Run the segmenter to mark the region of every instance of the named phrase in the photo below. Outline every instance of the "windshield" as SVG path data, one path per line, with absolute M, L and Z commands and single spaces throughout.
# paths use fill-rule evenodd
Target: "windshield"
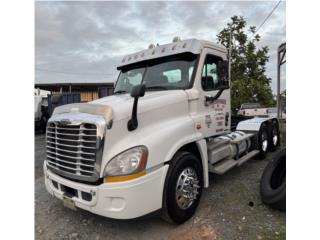
M 132 87 L 141 84 L 145 84 L 147 90 L 162 90 L 185 89 L 190 87 L 193 76 L 194 69 L 197 55 L 192 54 L 188 54 L 188 56 L 177 56 L 169 58 L 162 60 L 158 59 L 145 62 L 145 63 L 134 66 L 128 69 L 122 69 L 118 78 L 114 93 L 130 93 Z

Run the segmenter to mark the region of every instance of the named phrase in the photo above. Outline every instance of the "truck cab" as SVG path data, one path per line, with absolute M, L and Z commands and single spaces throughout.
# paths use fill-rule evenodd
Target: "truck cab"
M 279 131 L 277 118 L 256 118 L 240 122 L 235 131 L 231 131 L 230 91 L 228 73 L 227 51 L 224 47 L 211 42 L 194 39 L 181 40 L 176 38 L 172 43 L 161 45 L 151 45 L 146 49 L 123 57 L 118 66 L 119 74 L 115 87 L 114 95 L 103 98 L 84 104 L 70 104 L 56 108 L 48 123 L 46 139 L 47 143 L 47 157 L 44 163 L 45 181 L 48 192 L 63 200 L 65 206 L 73 208 L 81 208 L 106 217 L 121 219 L 135 218 L 161 209 L 162 218 L 172 222 L 182 223 L 189 219 L 195 212 L 202 194 L 203 188 L 209 187 L 209 173 L 222 174 L 241 165 L 253 157 L 264 157 L 267 151 L 275 149 L 279 144 Z

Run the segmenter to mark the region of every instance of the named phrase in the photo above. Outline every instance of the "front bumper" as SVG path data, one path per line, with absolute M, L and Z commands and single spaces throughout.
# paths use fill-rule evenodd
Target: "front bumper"
M 159 209 L 162 207 L 162 201 L 164 182 L 168 168 L 168 164 L 154 170 L 139 178 L 123 182 L 113 183 L 106 183 L 96 186 L 75 182 L 61 177 L 55 174 L 46 167 L 46 160 L 44 166 L 45 183 L 47 191 L 51 194 L 60 199 L 63 199 L 64 191 L 65 187 L 73 189 L 76 193 L 76 195 L 72 197 L 76 207 L 83 209 L 102 216 L 118 219 L 129 219 L 139 217 Z M 91 198 L 83 198 L 83 193 L 91 194 Z

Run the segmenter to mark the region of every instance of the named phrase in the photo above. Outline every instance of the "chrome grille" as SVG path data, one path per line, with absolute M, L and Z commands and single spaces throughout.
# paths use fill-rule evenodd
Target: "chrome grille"
M 46 144 L 47 162 L 48 166 L 56 170 L 61 173 L 75 175 L 77 176 L 90 177 L 94 175 L 95 171 L 96 156 L 99 145 L 97 141 L 97 128 L 95 124 L 84 123 L 75 125 L 65 125 L 58 122 L 48 122 L 46 138 L 47 136 Z

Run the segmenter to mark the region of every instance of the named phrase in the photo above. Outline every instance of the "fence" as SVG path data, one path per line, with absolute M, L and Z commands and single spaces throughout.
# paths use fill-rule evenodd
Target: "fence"
M 69 93 L 67 92 L 63 92 L 63 95 L 67 96 L 68 94 L 69 96 L 69 98 L 75 94 L 77 95 L 77 101 L 75 102 L 79 102 L 83 103 L 92 101 L 103 97 L 108 96 L 113 94 L 113 87 L 100 87 L 96 90 L 82 91 L 82 90 L 74 92 Z M 60 92 L 52 91 L 52 95 L 57 95 L 61 94 Z M 71 103 L 74 101 L 70 101 L 64 100 L 64 104 Z
M 99 98 L 98 95 L 99 94 L 95 91 L 82 91 L 81 93 L 80 91 L 80 96 L 81 102 L 87 102 L 95 100 Z
M 58 93 L 48 94 L 48 112 L 50 117 L 56 107 L 67 104 L 74 103 L 79 103 L 80 101 L 80 94 L 78 93 L 61 93 L 63 94 Z

